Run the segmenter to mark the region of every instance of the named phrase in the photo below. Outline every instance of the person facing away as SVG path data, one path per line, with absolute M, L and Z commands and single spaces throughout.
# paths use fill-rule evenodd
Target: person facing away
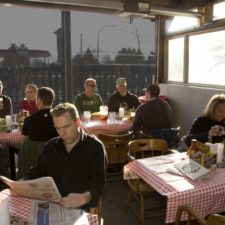
M 85 80 L 84 84 L 84 88 L 85 88 L 84 92 L 77 95 L 74 99 L 74 105 L 76 106 L 80 116 L 81 115 L 82 115 L 84 111 L 90 111 L 91 113 L 98 112 L 99 112 L 101 104 L 102 106 L 103 104 L 103 102 L 101 97 L 99 94 L 95 93 L 97 85 L 96 82 L 96 80 L 92 78 L 89 78 Z
M 133 131 L 144 131 L 145 133 L 152 134 L 156 131 L 162 129 L 166 129 L 171 128 L 172 122 L 172 112 L 170 107 L 168 103 L 165 101 L 159 98 L 160 90 L 159 86 L 157 85 L 150 85 L 146 90 L 146 102 L 138 107 L 136 111 L 134 120 L 132 128 Z
M 110 96 L 109 99 L 108 106 L 109 112 L 118 112 L 120 107 L 122 107 L 126 110 L 125 111 L 132 109 L 136 109 L 139 105 L 140 103 L 137 96 L 133 94 L 130 93 L 127 89 L 127 83 L 125 79 L 126 78 L 118 78 L 116 81 L 116 85 L 117 91 Z
M 213 143 L 221 142 L 223 141 L 225 137 L 225 132 L 224 134 L 223 129 L 225 129 L 225 95 L 223 94 L 217 94 L 213 96 L 212 96 L 205 108 L 202 115 L 196 118 L 195 119 L 190 129 L 189 133 L 184 139 L 185 143 L 189 146 L 191 145 L 191 139 L 196 139 L 199 141 L 204 143 L 210 141 Z
M 38 110 L 38 111 L 29 116 L 25 118 L 22 130 L 22 134 L 29 137 L 30 140 L 35 141 L 47 141 L 52 138 L 57 136 L 58 135 L 53 123 L 52 117 L 50 113 L 55 96 L 54 92 L 51 88 L 47 87 L 42 87 L 38 89 L 36 102 Z
M 38 88 L 35 84 L 31 83 L 32 84 L 27 84 L 25 88 L 25 93 L 26 97 L 22 100 L 20 101 L 19 106 L 20 110 L 23 111 L 25 111 L 24 110 L 29 112 L 29 114 L 33 114 L 33 113 L 38 111 L 38 109 L 36 105 L 36 99 Z
M 79 124 L 80 122 L 78 113 L 74 104 L 68 103 L 61 103 L 51 110 L 51 114 L 53 118 L 54 125 L 59 135 L 59 136 L 49 141 L 40 155 L 36 165 L 28 171 L 26 179 L 33 179 L 46 176 L 49 176 L 53 178 L 62 196 L 61 205 L 67 208 L 71 207 L 74 208 L 81 208 L 85 210 L 89 210 L 92 207 L 96 206 L 100 196 L 102 195 L 106 182 L 106 168 L 107 162 L 105 149 L 103 144 L 98 140 L 96 136 L 92 136 L 87 134 L 80 128 Z
M 13 114 L 13 110 L 12 105 L 11 98 L 5 95 L 3 95 L 3 84 L 1 80 L 0 81 L 0 117 L 5 118 L 6 115 L 11 115 Z

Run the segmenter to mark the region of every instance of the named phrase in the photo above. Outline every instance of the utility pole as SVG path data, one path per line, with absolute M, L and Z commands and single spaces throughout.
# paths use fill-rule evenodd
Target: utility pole
M 83 35 L 81 32 L 80 37 L 80 54 L 82 58 L 83 55 Z
M 99 63 L 99 58 L 100 46 L 99 48 L 100 44 L 99 41 L 100 43 L 100 32 L 105 28 L 111 27 L 115 27 L 117 25 L 113 24 L 115 25 L 105 25 L 101 27 L 100 28 L 97 35 L 97 60 Z

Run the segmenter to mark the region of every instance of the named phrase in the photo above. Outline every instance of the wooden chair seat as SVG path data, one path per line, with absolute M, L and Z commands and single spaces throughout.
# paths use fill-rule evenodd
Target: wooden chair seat
M 151 191 L 154 191 L 154 189 L 145 182 L 143 180 L 139 179 L 130 179 L 132 180 L 128 180 L 128 184 L 130 187 L 131 189 L 132 187 L 132 191 L 138 193 L 143 193 Z

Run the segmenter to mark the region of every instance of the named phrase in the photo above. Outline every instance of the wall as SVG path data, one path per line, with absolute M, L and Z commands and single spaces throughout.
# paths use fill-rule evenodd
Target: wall
M 207 103 L 211 97 L 215 94 L 219 94 L 224 92 L 224 90 L 220 89 L 216 89 L 201 87 L 187 86 L 183 85 L 167 84 L 160 84 L 161 91 L 161 95 L 166 95 L 168 98 L 170 102 L 173 113 L 173 126 L 175 127 L 180 126 L 181 128 L 180 136 L 182 137 L 184 135 L 188 132 L 194 119 L 203 113 L 203 111 Z

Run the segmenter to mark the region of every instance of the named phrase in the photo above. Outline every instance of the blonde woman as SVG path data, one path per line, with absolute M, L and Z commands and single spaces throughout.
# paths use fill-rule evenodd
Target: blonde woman
M 29 114 L 32 114 L 38 110 L 36 104 L 36 99 L 38 88 L 35 84 L 31 83 L 32 84 L 27 84 L 25 88 L 25 93 L 26 97 L 21 101 L 20 102 L 19 106 L 21 111 L 26 110 L 24 111 L 29 111 Z
M 192 125 L 186 140 L 187 145 L 189 146 L 191 142 L 191 139 L 196 139 L 204 143 L 208 141 L 212 141 L 214 143 L 222 142 L 224 140 L 225 136 L 225 95 L 223 94 L 217 94 L 213 96 L 212 97 L 207 104 L 204 110 L 203 115 L 195 119 L 194 123 Z

